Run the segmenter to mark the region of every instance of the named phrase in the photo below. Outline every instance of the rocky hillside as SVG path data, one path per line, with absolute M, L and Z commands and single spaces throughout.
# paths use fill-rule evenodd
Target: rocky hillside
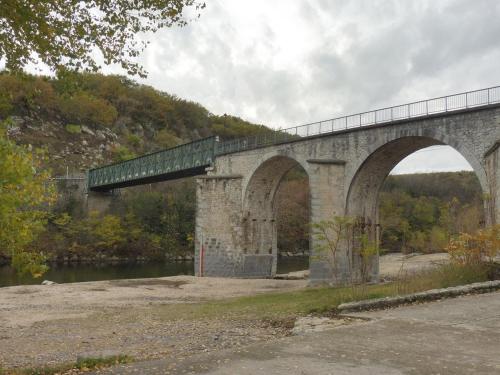
M 49 158 L 48 165 L 56 175 L 71 172 L 82 172 L 89 168 L 115 161 L 125 160 L 140 155 L 212 135 L 229 138 L 271 131 L 264 126 L 252 124 L 236 117 L 226 115 L 218 116 L 211 113 L 199 104 L 183 100 L 150 87 L 138 84 L 124 77 L 95 74 L 64 73 L 55 78 L 29 75 L 11 75 L 0 72 L 0 120 L 8 119 L 8 134 L 19 143 L 47 149 Z

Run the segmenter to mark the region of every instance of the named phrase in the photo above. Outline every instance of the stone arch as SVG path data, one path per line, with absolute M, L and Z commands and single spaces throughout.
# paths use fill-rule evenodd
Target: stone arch
M 489 190 L 486 173 L 482 164 L 468 147 L 462 143 L 456 142 L 449 138 L 436 133 L 430 135 L 404 135 L 388 141 L 375 143 L 367 151 L 368 156 L 359 160 L 356 166 L 353 170 L 353 175 L 347 180 L 349 184 L 346 200 L 346 211 L 348 215 L 357 215 L 371 218 L 376 210 L 378 193 L 385 179 L 393 168 L 401 161 L 408 156 L 417 151 L 424 148 L 436 145 L 447 145 L 452 147 L 462 155 L 472 167 L 478 179 L 482 189 L 486 194 Z
M 275 274 L 277 262 L 277 231 L 275 197 L 276 193 L 285 175 L 293 168 L 299 166 L 308 174 L 302 163 L 288 156 L 282 155 L 272 155 L 265 159 L 264 161 L 254 168 L 245 186 L 243 195 L 242 232 L 242 248 L 244 254 L 261 255 L 272 255 L 273 259 L 272 274 Z
M 433 136 L 419 135 L 406 135 L 390 140 L 383 144 L 376 144 L 369 148 L 369 155 L 360 161 L 353 177 L 349 180 L 348 191 L 346 199 L 346 215 L 357 218 L 362 221 L 363 229 L 372 241 L 379 242 L 379 215 L 378 211 L 380 190 L 386 178 L 394 167 L 405 158 L 418 150 L 435 145 L 447 145 L 452 147 L 464 157 L 472 167 L 477 177 L 483 191 L 488 192 L 488 186 L 485 171 L 483 167 L 471 151 L 464 145 L 443 137 L 437 137 L 435 133 Z M 369 279 L 375 279 L 378 274 L 378 256 L 372 259 L 369 266 L 370 272 Z M 360 259 L 352 259 L 353 264 L 358 263 Z

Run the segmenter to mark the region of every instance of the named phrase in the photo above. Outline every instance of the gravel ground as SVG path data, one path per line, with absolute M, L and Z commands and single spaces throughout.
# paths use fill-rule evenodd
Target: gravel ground
M 171 320 L 161 312 L 160 305 L 204 301 L 276 291 L 290 291 L 306 287 L 308 280 L 249 280 L 179 276 L 166 278 L 108 281 L 51 285 L 21 286 L 0 288 L 0 366 L 5 368 L 50 365 L 75 361 L 78 355 L 82 353 L 109 351 L 130 355 L 138 359 L 157 358 L 161 357 L 184 358 L 195 353 L 210 352 L 228 348 L 236 348 L 288 335 L 293 327 L 293 322 L 268 322 L 232 319 L 223 316 L 208 320 Z M 387 279 L 397 276 L 401 266 L 401 255 L 388 255 L 381 258 L 381 275 Z M 411 257 L 405 260 L 405 269 L 415 270 L 427 267 L 445 259 L 442 254 Z

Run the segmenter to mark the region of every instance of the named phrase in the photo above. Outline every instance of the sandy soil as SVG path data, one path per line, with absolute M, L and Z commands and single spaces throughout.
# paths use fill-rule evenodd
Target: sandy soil
M 174 351 L 180 355 L 196 351 L 207 351 L 238 346 L 283 335 L 279 327 L 270 327 L 260 322 L 247 322 L 243 327 L 241 321 L 232 321 L 223 319 L 200 322 L 173 323 L 155 312 L 154 306 L 176 303 L 187 303 L 277 291 L 286 291 L 299 289 L 307 287 L 307 280 L 250 280 L 178 276 L 152 279 L 121 280 L 49 285 L 18 286 L 0 288 L 0 367 L 29 366 L 51 364 L 74 361 L 79 353 L 93 351 L 112 350 L 133 355 L 137 358 L 153 358 Z M 421 255 L 403 258 L 397 254 L 382 256 L 380 265 L 382 278 L 395 278 L 400 271 L 402 262 L 405 270 L 412 271 L 431 266 L 446 259 L 444 254 Z M 203 334 L 199 333 L 203 326 Z

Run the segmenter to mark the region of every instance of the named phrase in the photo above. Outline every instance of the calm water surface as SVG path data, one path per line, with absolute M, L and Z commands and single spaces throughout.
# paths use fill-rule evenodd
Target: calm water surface
M 66 265 L 52 265 L 49 271 L 40 279 L 34 279 L 29 276 L 19 277 L 11 267 L 7 266 L 0 266 L 0 287 L 18 285 L 39 284 L 44 280 L 50 280 L 59 283 L 64 283 L 94 281 L 121 279 L 148 278 L 181 275 L 194 275 L 194 262 L 176 262 L 170 263 L 152 262 L 150 263 L 137 263 L 115 264 L 91 265 L 74 264 Z M 287 258 L 278 260 L 278 273 L 286 273 L 306 269 L 308 268 L 308 258 Z

